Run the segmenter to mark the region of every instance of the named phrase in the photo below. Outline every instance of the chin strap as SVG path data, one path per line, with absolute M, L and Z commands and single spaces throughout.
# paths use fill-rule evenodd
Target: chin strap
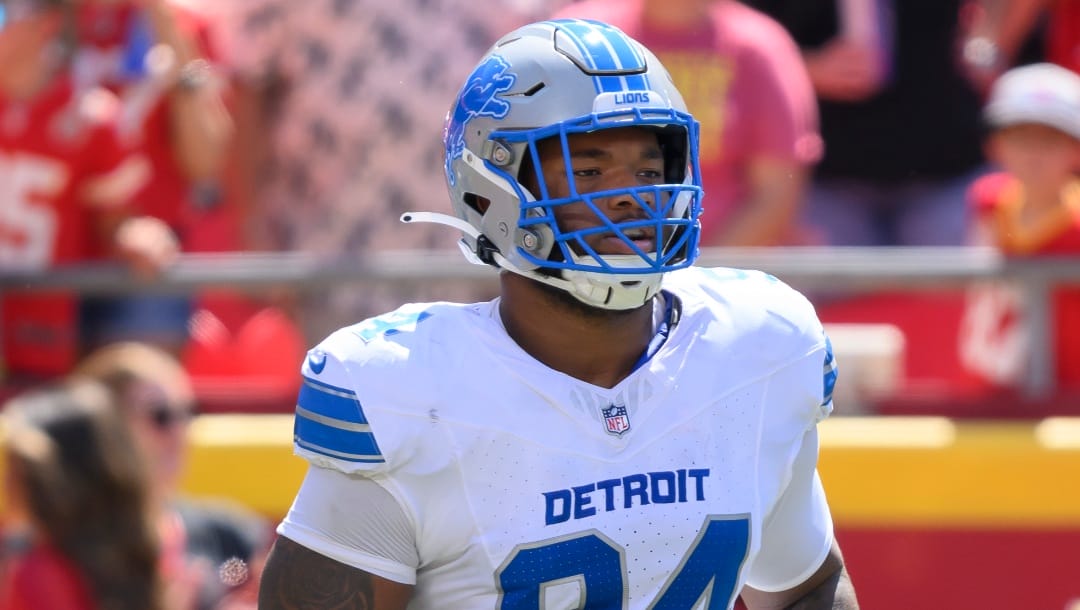
M 490 259 L 485 261 L 479 253 L 472 251 L 462 239 L 458 245 L 469 262 L 482 265 L 490 264 L 522 276 L 556 287 L 569 293 L 587 305 L 603 309 L 623 310 L 638 307 L 648 301 L 659 289 L 659 283 L 651 287 L 623 288 L 618 295 L 610 284 L 598 284 L 590 279 L 590 273 L 570 270 L 564 271 L 564 277 L 555 277 L 521 269 L 505 257 L 493 246 L 483 254 Z M 424 222 L 445 225 L 459 230 L 480 244 L 491 242 L 477 228 L 460 218 L 443 213 L 419 211 L 402 213 L 400 220 L 405 223 Z

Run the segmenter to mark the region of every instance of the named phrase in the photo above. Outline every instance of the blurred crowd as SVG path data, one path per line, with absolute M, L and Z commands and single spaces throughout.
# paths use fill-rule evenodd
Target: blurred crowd
M 343 259 L 385 250 L 453 250 L 454 233 L 433 225 L 401 225 L 400 213 L 418 209 L 446 210 L 440 133 L 454 84 L 498 34 L 527 21 L 551 16 L 601 18 L 625 30 L 659 52 L 701 124 L 703 182 L 707 193 L 703 232 L 705 246 L 952 246 L 988 243 L 1016 256 L 1071 251 L 1041 226 L 1069 231 L 1075 126 L 1055 118 L 1076 103 L 1061 76 L 1045 69 L 1026 79 L 1032 88 L 1057 92 L 1064 107 L 991 122 L 986 110 L 1000 76 L 1013 67 L 1042 63 L 1080 70 L 1080 3 L 1076 0 L 506 0 L 409 0 L 406 9 L 367 0 L 232 0 L 1 0 L 0 16 L 0 272 L 43 273 L 63 265 L 107 261 L 128 267 L 136 284 L 167 269 L 181 254 L 240 251 L 297 251 Z M 465 287 L 429 294 L 380 286 L 335 292 L 316 307 L 285 291 L 255 296 L 213 289 L 178 295 L 151 291 L 76 295 L 37 291 L 2 295 L 0 329 L 6 385 L 30 385 L 66 373 L 90 350 L 120 340 L 147 341 L 180 357 L 186 367 L 238 376 L 256 370 L 267 380 L 291 372 L 307 338 L 406 298 L 474 298 Z M 967 324 L 957 358 L 984 350 L 990 311 L 1006 318 L 1007 289 L 977 296 L 975 322 Z M 1056 151 L 1056 165 L 1016 153 L 1016 121 L 1067 135 L 1055 148 L 1027 143 L 1038 152 Z M 992 209 L 1010 210 L 1024 221 L 1010 225 L 987 222 Z M 1023 182 L 1023 193 L 994 177 L 1003 171 Z M 1016 196 L 996 208 L 991 202 L 1003 189 Z M 1025 104 L 1023 86 L 1000 91 Z M 1023 174 L 1022 164 L 1061 171 Z M 1039 203 L 1024 204 L 1034 190 Z
M 660 55 L 701 124 L 705 246 L 991 246 L 1012 257 L 1079 255 L 1080 240 L 1080 0 L 405 0 L 389 3 L 367 0 L 0 0 L 0 273 L 40 273 L 83 262 L 122 265 L 135 283 L 156 277 L 186 253 L 298 250 L 331 257 L 359 257 L 373 251 L 454 249 L 453 230 L 397 222 L 401 212 L 422 209 L 449 210 L 444 184 L 442 126 L 455 86 L 497 36 L 524 22 L 553 16 L 594 18 L 614 23 Z M 6 428 L 33 431 L 3 445 L 10 465 L 6 555 L 24 558 L 23 583 L 62 571 L 84 604 L 53 607 L 243 607 L 242 586 L 258 572 L 259 520 L 249 514 L 226 528 L 219 514 L 188 508 L 172 496 L 187 422 L 198 399 L 188 376 L 252 378 L 247 395 L 271 390 L 291 401 L 307 337 L 324 334 L 309 323 L 336 307 L 357 320 L 399 297 L 368 288 L 345 291 L 314 309 L 288 294 L 251 295 L 225 290 L 99 294 L 9 290 L 0 295 L 2 357 Z M 1015 387 L 1025 375 L 1024 298 L 1011 286 L 985 285 L 966 290 L 949 315 L 890 296 L 892 312 L 949 320 L 958 344 L 932 347 L 951 351 L 965 374 L 987 387 Z M 147 511 L 121 536 L 130 567 L 148 577 L 135 586 L 99 569 L 93 545 L 112 535 L 109 519 L 72 531 L 72 520 L 91 522 L 94 488 L 66 497 L 55 515 L 39 512 L 67 477 L 78 475 L 124 490 L 109 511 Z M 1056 377 L 1061 387 L 1080 390 L 1080 288 L 1063 286 L 1053 294 Z M 198 565 L 184 549 L 199 537 L 232 545 Z M 128 450 L 149 455 L 150 474 L 131 471 Z M 853 308 L 823 301 L 822 319 L 837 321 Z M 215 576 L 233 557 L 242 557 L 242 577 Z M 55 435 L 79 435 L 75 455 Z
M 189 376 L 169 353 L 143 343 L 121 342 L 94 351 L 68 376 L 28 390 L 9 400 L 0 413 L 0 501 L 0 608 L 7 610 L 233 610 L 254 609 L 260 571 L 273 531 L 267 518 L 224 499 L 186 498 L 179 490 L 186 463 L 189 427 L 196 403 Z
M 701 124 L 703 182 L 707 195 L 703 225 L 705 246 L 950 246 L 997 242 L 986 226 L 985 177 L 1019 160 L 993 137 L 984 109 L 1000 74 L 1022 64 L 1051 63 L 1075 70 L 1080 66 L 1078 0 L 484 0 L 410 0 L 407 8 L 364 0 L 230 0 L 2 0 L 0 16 L 0 270 L 44 273 L 63 264 L 110 261 L 130 267 L 134 282 L 156 276 L 182 253 L 245 251 L 302 251 L 325 257 L 359 257 L 374 251 L 454 249 L 455 235 L 437 225 L 401 225 L 400 213 L 421 208 L 447 211 L 440 136 L 453 85 L 499 34 L 527 21 L 554 16 L 598 18 L 615 24 L 659 52 Z M 8 385 L 55 378 L 94 348 L 119 340 L 144 340 L 181 357 L 186 366 L 238 375 L 259 367 L 267 379 L 292 372 L 306 339 L 404 298 L 390 287 L 338 291 L 316 307 L 284 292 L 256 297 L 212 289 L 181 295 L 148 292 L 83 295 L 8 291 L 0 308 L 3 365 Z M 1028 176 L 1025 187 L 1067 209 L 1074 162 L 1063 176 Z M 1009 254 L 1026 255 L 1044 250 L 1041 238 L 999 243 Z M 460 294 L 407 294 L 407 299 L 474 297 Z M 1050 125 L 1058 133 L 1071 134 L 1070 125 Z M 1046 126 L 1043 115 L 1024 120 Z

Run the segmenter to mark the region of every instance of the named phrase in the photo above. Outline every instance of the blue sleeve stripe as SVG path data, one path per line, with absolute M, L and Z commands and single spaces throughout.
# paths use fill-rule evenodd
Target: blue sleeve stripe
M 329 424 L 305 417 L 298 412 L 294 424 L 294 441 L 300 446 L 329 455 L 346 459 L 374 461 L 383 459 L 378 447 L 373 434 L 368 430 L 362 431 Z
M 354 392 L 326 384 L 304 377 L 297 401 L 297 410 L 303 409 L 308 412 L 330 419 L 357 424 L 368 424 L 361 406 Z
M 838 375 L 838 369 L 832 348 L 831 341 L 826 337 L 826 350 L 823 368 L 823 396 L 822 405 L 828 405 L 832 400 L 833 393 Z
M 312 391 L 319 392 L 332 396 L 349 400 L 356 400 L 356 394 L 351 391 L 326 385 L 304 377 L 303 385 L 309 387 Z
M 351 390 L 323 382 L 310 377 L 304 376 L 303 379 L 305 383 L 313 386 L 321 391 L 343 395 L 351 397 L 355 397 L 355 392 Z
M 325 416 L 310 411 L 299 405 L 295 407 L 295 415 L 318 423 L 327 426 L 344 430 L 359 432 L 370 432 L 370 426 L 366 423 L 355 423 Z
M 354 462 L 363 463 L 382 463 L 385 461 L 381 455 L 362 455 L 335 451 L 313 445 L 304 441 L 298 437 L 294 439 L 297 446 L 306 450 L 337 459 Z

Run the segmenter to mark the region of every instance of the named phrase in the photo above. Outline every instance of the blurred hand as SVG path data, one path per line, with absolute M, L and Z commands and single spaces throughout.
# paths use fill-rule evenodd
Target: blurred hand
M 1006 67 L 1001 57 L 1002 53 L 996 43 L 986 37 L 978 36 L 973 36 L 963 40 L 960 51 L 960 70 L 979 94 L 984 95 L 988 92 L 994 82 L 1004 71 Z
M 179 253 L 179 244 L 174 232 L 162 221 L 154 217 L 145 216 L 126 219 L 116 232 L 115 244 L 118 257 L 127 263 L 135 275 L 148 279 L 154 278 L 175 261 Z
M 198 595 L 206 579 L 212 577 L 211 568 L 208 562 L 200 560 L 187 563 L 179 573 L 169 575 L 164 584 L 164 610 L 195 610 L 198 606 Z
M 839 37 L 832 40 L 819 50 L 806 53 L 804 57 L 810 78 L 816 92 L 820 98 L 838 101 L 859 101 L 867 98 L 879 91 L 884 81 L 885 71 L 876 49 L 868 45 Z

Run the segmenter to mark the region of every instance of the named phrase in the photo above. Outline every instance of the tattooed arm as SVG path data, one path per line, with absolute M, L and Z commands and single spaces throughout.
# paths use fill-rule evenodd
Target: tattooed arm
M 388 580 L 343 564 L 306 548 L 284 537 L 279 537 L 269 554 L 260 585 L 258 607 L 262 610 L 404 610 L 411 594 L 411 586 Z

